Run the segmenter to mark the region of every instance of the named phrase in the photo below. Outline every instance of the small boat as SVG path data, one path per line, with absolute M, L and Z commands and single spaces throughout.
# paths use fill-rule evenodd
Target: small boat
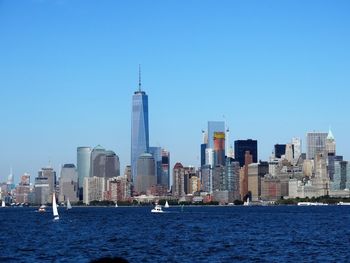
M 156 204 L 156 206 L 150 211 L 153 213 L 163 213 L 162 207 L 160 205 Z
M 300 206 L 328 206 L 328 204 L 326 203 L 310 202 L 298 202 L 297 205 Z
M 55 193 L 53 193 L 52 207 L 53 211 L 54 220 L 58 220 L 59 218 L 59 216 L 56 202 Z
M 168 201 L 166 201 L 164 208 L 169 208 L 170 207 L 168 203 Z
M 1 207 L 6 207 L 5 201 L 3 200 L 2 199 L 2 203 Z
M 67 200 L 67 210 L 73 209 L 72 208 L 69 198 Z
M 118 205 L 116 201 L 115 207 L 118 207 Z
M 251 199 L 247 198 L 246 203 L 245 201 L 243 205 L 246 206 L 250 206 L 251 204 L 250 205 L 250 200 Z
M 337 205 L 347 206 L 350 205 L 350 202 L 344 202 L 340 201 L 342 202 L 337 203 Z
M 46 206 L 45 205 L 41 205 L 38 210 L 38 212 L 46 212 Z

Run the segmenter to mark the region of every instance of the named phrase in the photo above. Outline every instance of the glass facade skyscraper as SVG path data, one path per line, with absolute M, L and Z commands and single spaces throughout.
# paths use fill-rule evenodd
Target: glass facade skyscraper
M 316 155 L 320 153 L 324 153 L 326 150 L 326 141 L 328 134 L 329 133 L 319 132 L 310 132 L 308 133 L 307 134 L 307 158 L 310 159 L 315 159 Z
M 79 199 L 83 201 L 83 192 L 84 178 L 88 177 L 90 176 L 91 160 L 90 161 L 92 149 L 91 147 L 78 147 L 77 150 L 77 169 L 78 179 L 79 195 Z
M 214 133 L 216 132 L 220 132 L 225 133 L 225 122 L 223 121 L 208 121 L 208 141 L 207 148 L 209 148 L 213 149 L 214 147 Z
M 148 97 L 144 91 L 141 91 L 141 87 L 139 83 L 139 90 L 135 92 L 132 98 L 132 114 L 131 137 L 131 164 L 132 178 L 134 182 L 136 182 L 137 170 L 137 161 L 141 154 L 149 152 L 149 132 L 148 109 Z

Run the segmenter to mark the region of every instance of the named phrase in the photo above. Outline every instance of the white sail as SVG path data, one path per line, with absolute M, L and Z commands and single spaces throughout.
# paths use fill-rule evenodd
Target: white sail
M 72 209 L 72 208 L 69 198 L 67 200 L 67 210 Z
M 5 207 L 6 205 L 4 200 L 2 200 L 2 207 Z
M 118 205 L 116 201 L 115 207 L 118 207 Z
M 167 200 L 164 207 L 166 208 L 169 208 L 169 205 Z
M 52 206 L 54 219 L 57 220 L 59 219 L 58 211 L 56 202 L 55 193 L 53 193 L 53 197 Z

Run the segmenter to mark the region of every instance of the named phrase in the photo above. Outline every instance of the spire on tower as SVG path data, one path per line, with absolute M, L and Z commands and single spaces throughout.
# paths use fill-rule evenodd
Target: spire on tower
M 141 92 L 141 66 L 139 63 L 139 85 L 138 83 L 139 87 L 139 92 Z

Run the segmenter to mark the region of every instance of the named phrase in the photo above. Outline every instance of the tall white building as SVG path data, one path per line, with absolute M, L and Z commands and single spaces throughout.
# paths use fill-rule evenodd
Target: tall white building
M 292 144 L 294 147 L 294 159 L 295 163 L 296 163 L 301 155 L 302 151 L 302 143 L 300 138 L 296 137 L 292 138 Z

